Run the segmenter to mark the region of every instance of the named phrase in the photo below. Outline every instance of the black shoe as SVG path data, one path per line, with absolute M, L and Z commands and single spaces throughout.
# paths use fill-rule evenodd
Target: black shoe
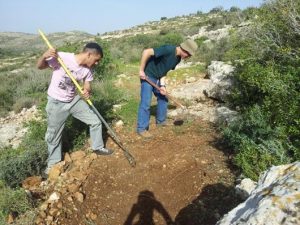
M 98 155 L 110 155 L 115 151 L 102 147 L 104 148 L 102 148 L 98 150 L 94 150 L 94 153 Z

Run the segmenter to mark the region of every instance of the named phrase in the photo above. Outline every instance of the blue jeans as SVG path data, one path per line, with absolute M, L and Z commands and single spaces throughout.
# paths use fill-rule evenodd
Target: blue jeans
M 168 100 L 165 96 L 160 94 L 159 90 L 158 90 L 150 85 L 147 81 L 143 80 L 141 80 L 141 91 L 140 93 L 141 99 L 138 111 L 137 130 L 138 134 L 144 131 L 149 129 L 150 115 L 150 109 L 152 96 L 152 92 L 153 92 L 157 99 L 156 120 L 156 124 L 160 124 L 164 122 L 165 122 L 167 113 L 168 101 Z M 149 77 L 148 77 L 151 81 L 159 85 L 159 80 L 155 78 Z
M 65 122 L 70 114 L 74 117 L 89 125 L 90 130 L 90 134 L 92 145 L 92 149 L 95 150 L 101 149 L 104 145 L 102 137 L 102 124 L 100 120 L 97 116 L 84 100 L 77 96 L 70 102 L 62 102 L 53 98 L 48 95 L 48 102 L 46 108 L 48 125 L 47 130 L 45 137 L 48 147 L 48 168 L 50 168 L 55 164 L 62 160 L 62 132 L 65 126 Z

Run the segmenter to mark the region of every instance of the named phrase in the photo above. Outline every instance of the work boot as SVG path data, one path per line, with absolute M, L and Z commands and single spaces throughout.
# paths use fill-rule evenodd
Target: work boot
M 145 130 L 146 131 L 138 132 L 138 136 L 139 135 L 144 138 L 147 139 L 149 139 L 153 137 L 149 131 Z
M 98 155 L 111 155 L 114 151 L 110 149 L 104 148 L 104 147 L 98 150 L 94 150 L 94 153 Z

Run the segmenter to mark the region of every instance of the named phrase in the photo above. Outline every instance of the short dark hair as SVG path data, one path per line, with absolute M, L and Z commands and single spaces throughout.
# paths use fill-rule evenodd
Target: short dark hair
M 91 43 L 86 44 L 83 50 L 83 52 L 89 51 L 100 55 L 102 59 L 103 57 L 103 52 L 102 47 L 98 44 L 93 42 L 89 42 Z

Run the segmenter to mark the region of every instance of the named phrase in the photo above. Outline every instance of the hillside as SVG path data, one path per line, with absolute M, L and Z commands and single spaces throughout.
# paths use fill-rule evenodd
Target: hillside
M 10 54 L 14 53 L 15 54 L 20 53 L 18 54 L 35 53 L 44 49 L 45 49 L 45 45 L 41 39 L 38 34 L 33 34 L 14 32 L 0 32 L 0 57 L 3 53 L 1 52 L 6 52 Z M 93 40 L 93 35 L 84 32 L 76 31 L 71 31 L 69 32 L 52 33 L 48 35 L 54 46 L 61 46 L 69 42 L 72 43 L 80 41 L 86 41 Z M 5 58 L 4 54 L 2 57 Z
M 153 21 L 127 29 L 94 36 L 80 31 L 46 34 L 52 44 L 63 51 L 79 51 L 85 41 L 97 41 L 104 49 L 105 57 L 95 69 L 92 102 L 135 158 L 137 167 L 130 167 L 122 150 L 103 128 L 105 145 L 115 151 L 112 156 L 98 156 L 91 152 L 88 128 L 78 120 L 69 118 L 64 129 L 63 140 L 64 160 L 51 170 L 48 179 L 42 181 L 41 172 L 45 167 L 47 148 L 44 138 L 47 125 L 45 112 L 46 94 L 50 70 L 38 71 L 34 65 L 38 57 L 46 48 L 38 34 L 2 33 L 0 51 L 0 117 L 6 117 L 0 120 L 1 131 L 11 138 L 13 130 L 22 131 L 22 118 L 31 115 L 25 108 L 33 108 L 38 114 L 38 120 L 27 122 L 24 138 L 20 142 L 20 137 L 7 141 L 8 145 L 0 149 L 0 222 L 7 221 L 15 225 L 25 224 L 48 225 L 101 225 L 105 224 L 142 225 L 156 224 L 197 225 L 213 225 L 242 200 L 233 187 L 245 176 L 253 187 L 260 174 L 274 165 L 280 165 L 299 160 L 300 152 L 299 103 L 299 43 L 294 41 L 299 38 L 299 23 L 300 3 L 292 0 L 276 0 L 264 5 L 259 9 L 251 8 L 243 10 L 233 7 L 227 11 L 217 7 L 208 13 L 198 13 L 170 18 L 163 17 L 158 21 Z M 136 117 L 140 96 L 139 66 L 142 49 L 167 44 L 177 45 L 189 36 L 199 44 L 198 52 L 191 58 L 180 63 L 175 70 L 167 74 L 167 91 L 185 107 L 179 108 L 169 99 L 168 122 L 166 127 L 155 126 L 156 100 L 152 101 L 150 131 L 155 137 L 146 141 L 136 134 Z M 277 224 L 285 224 L 286 217 L 296 221 L 298 216 L 297 188 L 290 191 L 294 201 L 290 205 L 282 202 L 273 193 L 273 184 L 258 192 L 270 200 L 270 204 L 285 213 Z M 246 224 L 251 216 L 246 212 L 243 218 L 239 218 L 241 211 L 237 208 L 235 218 Z M 293 185 L 299 186 L 299 179 L 294 175 Z M 239 191 L 244 197 L 251 192 L 247 190 Z M 264 217 L 262 224 L 268 224 L 268 218 Z M 283 181 L 282 188 L 286 189 L 287 185 Z M 251 219 L 260 221 L 260 217 Z

